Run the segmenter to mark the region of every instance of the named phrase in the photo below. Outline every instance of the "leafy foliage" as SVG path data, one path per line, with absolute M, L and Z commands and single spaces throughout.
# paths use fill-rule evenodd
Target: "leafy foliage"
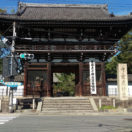
M 107 106 L 108 105 L 103 105 L 100 109 L 100 110 L 104 110 L 103 111 L 107 109 L 107 110 L 110 109 L 117 109 L 114 107 L 109 105 Z
M 116 68 L 118 63 L 117 58 L 118 57 L 113 57 L 111 61 L 112 62 L 107 62 L 106 65 L 105 70 L 106 68 L 106 73 L 109 74 L 116 74 Z
M 15 14 L 16 13 L 15 9 L 11 9 L 10 13 L 11 11 L 11 14 Z
M 7 13 L 7 11 L 2 9 L 0 9 L 0 13 L 5 14 Z
M 69 93 L 70 96 L 74 95 L 74 94 L 75 80 L 74 82 L 75 78 L 75 74 L 71 73 L 69 74 L 62 73 L 58 74 L 55 74 L 56 78 L 58 79 L 58 83 L 57 84 L 53 84 L 55 85 L 53 86 L 55 91 L 58 92 L 65 92 Z
M 120 51 L 120 55 L 119 53 L 118 55 L 113 57 L 110 62 L 107 62 L 106 65 L 106 70 L 107 74 L 116 74 L 116 68 L 118 63 L 127 63 L 128 67 L 128 73 L 131 74 L 132 74 L 132 67 L 131 69 L 132 65 L 132 30 L 127 34 L 120 40 L 118 50 Z
M 2 74 L 2 59 L 0 59 L 0 74 Z
M 2 72 L 2 59 L 0 59 L 0 75 Z M 0 9 L 0 13 L 5 14 L 6 12 L 6 10 Z

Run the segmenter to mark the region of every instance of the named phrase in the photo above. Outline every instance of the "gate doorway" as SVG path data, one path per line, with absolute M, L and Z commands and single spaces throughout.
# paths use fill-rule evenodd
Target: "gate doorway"
M 52 87 L 51 89 L 53 98 L 54 97 L 70 96 L 75 96 L 76 94 L 76 85 L 78 84 L 79 78 L 78 65 L 60 64 L 62 65 L 59 65 L 55 64 L 51 67 L 52 71 L 51 73 L 52 75 Z
M 89 63 L 81 63 L 83 62 L 77 63 L 53 63 L 50 62 L 46 63 L 42 63 L 36 64 L 38 63 L 31 63 L 33 64 L 27 63 L 25 64 L 24 73 L 24 96 L 29 96 L 27 95 L 33 96 L 33 95 L 42 97 L 46 97 L 65 96 L 90 96 L 92 95 L 90 91 L 89 67 Z M 97 95 L 102 96 L 106 95 L 105 81 L 105 77 L 104 64 L 102 63 L 96 63 L 96 87 L 97 93 L 93 96 Z M 64 76 L 64 79 L 68 76 L 72 76 L 72 82 L 68 81 L 65 80 L 66 83 L 67 81 L 66 85 L 65 89 L 62 87 L 56 88 L 56 84 L 54 80 L 54 75 L 57 73 Z M 60 94 L 56 92 L 61 92 L 60 95 L 56 95 L 58 94 Z M 71 90 L 68 90 L 69 86 Z M 59 80 L 58 83 L 59 85 Z
M 53 95 L 54 97 L 69 96 L 75 96 L 75 74 L 73 73 L 53 73 L 53 86 L 52 84 L 53 90 Z

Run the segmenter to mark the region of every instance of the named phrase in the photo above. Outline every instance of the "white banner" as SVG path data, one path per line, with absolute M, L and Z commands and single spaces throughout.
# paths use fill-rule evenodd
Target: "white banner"
M 97 94 L 96 83 L 96 66 L 95 62 L 91 61 L 89 63 L 90 77 L 90 88 L 91 94 Z

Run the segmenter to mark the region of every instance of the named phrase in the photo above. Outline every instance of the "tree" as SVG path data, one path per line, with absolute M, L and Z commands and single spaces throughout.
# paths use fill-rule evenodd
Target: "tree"
M 75 80 L 75 74 L 72 73 L 68 74 L 62 73 L 60 74 L 55 74 L 56 78 L 58 79 L 58 83 L 57 84 L 53 84 L 55 85 L 53 86 L 55 91 L 62 92 L 66 92 L 70 94 L 68 95 L 72 95 L 70 96 L 74 95 Z
M 5 14 L 7 13 L 7 11 L 2 9 L 0 9 L 0 13 Z
M 113 56 L 115 57 L 112 57 L 111 61 L 106 63 L 105 67 L 107 75 L 108 74 L 116 74 L 116 68 L 118 63 L 117 58 L 118 57 Z
M 15 14 L 15 9 L 11 9 L 10 13 L 11 11 L 11 14 Z
M 132 74 L 132 30 L 124 36 L 123 37 L 119 42 L 119 44 L 118 49 L 120 53 L 116 56 L 114 56 L 111 60 L 111 61 L 106 63 L 106 72 L 109 74 L 115 74 L 116 72 L 116 68 L 118 63 L 127 63 L 128 67 L 128 73 L 131 74 Z
M 0 74 L 2 74 L 2 59 L 0 59 Z
M 0 75 L 2 72 L 2 59 L 0 59 Z M 0 9 L 0 13 L 5 14 L 6 12 L 6 10 Z
M 8 12 L 4 9 L 0 9 L 0 14 L 6 14 Z M 2 72 L 2 59 L 0 59 L 0 75 Z M 13 15 L 15 13 L 15 9 L 12 9 L 11 12 Z M 1 37 L 1 33 L 0 36 Z M 2 38 L 0 38 L 0 39 L 1 39 Z

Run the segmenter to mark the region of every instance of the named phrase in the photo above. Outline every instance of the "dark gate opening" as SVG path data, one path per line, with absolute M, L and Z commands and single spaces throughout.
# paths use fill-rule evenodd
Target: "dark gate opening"
M 58 65 L 53 65 L 51 69 L 52 69 L 52 96 L 55 97 L 71 96 L 75 96 L 76 94 L 76 85 L 77 85 L 79 80 L 78 65 L 69 65 L 63 64 L 60 66 L 61 65 L 56 66 Z
M 53 86 L 52 84 L 53 90 L 53 95 L 54 97 L 69 96 L 75 96 L 75 74 L 73 73 L 53 73 Z
M 96 92 L 97 90 L 96 94 L 91 94 L 90 83 L 89 63 L 43 63 L 37 64 L 33 63 L 35 64 L 26 64 L 25 66 L 24 73 L 25 71 L 24 78 L 24 95 L 26 96 L 30 95 L 31 96 L 35 95 L 36 96 L 44 97 L 49 96 L 47 97 L 64 96 L 97 96 L 95 95 L 101 96 L 105 95 L 106 91 L 106 88 L 104 65 L 103 63 L 96 63 L 96 88 L 97 86 Z M 58 74 L 62 76 L 62 80 L 54 81 L 55 75 L 56 74 Z M 69 78 L 71 78 L 71 80 L 66 80 Z M 62 83 L 66 83 L 65 85 Z

